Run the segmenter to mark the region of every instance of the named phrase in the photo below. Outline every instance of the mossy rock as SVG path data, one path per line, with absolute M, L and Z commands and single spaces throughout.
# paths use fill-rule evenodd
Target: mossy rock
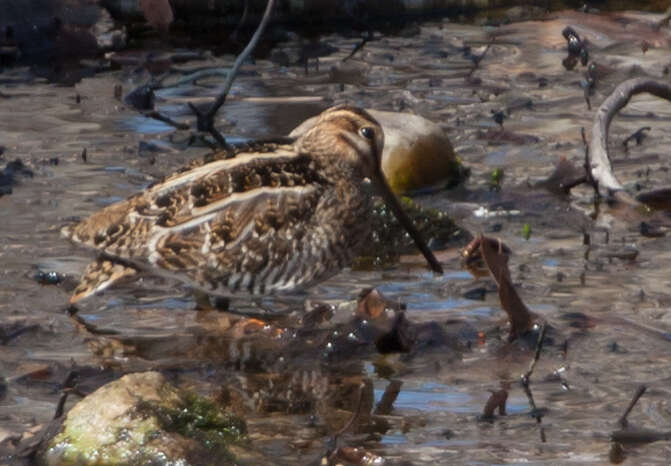
M 43 465 L 105 465 L 168 464 L 191 465 L 231 464 L 236 461 L 228 446 L 244 437 L 246 430 L 244 421 L 219 409 L 213 402 L 195 394 L 179 390 L 167 382 L 157 371 L 127 375 L 102 387 L 76 404 L 68 413 L 59 431 L 47 444 L 39 459 Z

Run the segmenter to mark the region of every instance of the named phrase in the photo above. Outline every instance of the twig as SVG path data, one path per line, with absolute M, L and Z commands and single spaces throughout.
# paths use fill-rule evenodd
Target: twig
M 640 385 L 637 389 L 632 398 L 628 406 L 621 417 L 617 421 L 620 426 L 624 428 L 629 424 L 627 418 L 633 408 L 640 398 L 645 392 L 648 388 L 644 385 Z
M 362 406 L 364 383 L 361 383 L 359 387 L 356 409 L 352 416 L 346 424 L 331 437 L 331 442 L 332 448 L 329 448 L 325 456 L 325 457 L 330 465 L 337 455 L 339 450 L 338 445 L 339 437 L 349 429 L 350 429 L 357 419 L 359 418 Z
M 465 79 L 469 79 L 475 71 L 479 66 L 480 62 L 482 61 L 489 50 L 493 42 L 493 38 L 492 41 L 488 42 L 482 54 L 478 56 L 470 54 L 470 58 L 473 63 L 473 66 L 467 75 Z
M 66 402 L 69 395 L 69 391 L 68 390 L 64 390 L 61 394 L 57 404 L 53 419 L 58 419 L 62 417 L 64 409 L 64 406 Z
M 623 141 L 622 144 L 626 152 L 628 149 L 628 144 L 631 140 L 635 140 L 637 145 L 641 145 L 643 139 L 646 135 L 645 132 L 651 130 L 651 126 L 645 126 L 640 128 L 634 132 Z
M 242 64 L 248 57 L 256 46 L 270 18 L 271 13 L 274 6 L 275 0 L 268 0 L 265 12 L 257 29 L 245 48 L 237 57 L 229 73 L 223 88 L 212 105 L 207 110 L 203 112 L 190 102 L 189 106 L 197 117 L 197 127 L 198 131 L 209 132 L 223 148 L 227 146 L 225 139 L 214 126 L 214 118 L 219 109 L 223 105 L 232 86 L 234 80 Z
M 193 71 L 177 80 L 166 85 L 161 84 L 161 88 L 182 86 L 181 85 L 194 83 L 198 80 L 208 77 L 223 76 L 229 76 L 232 70 L 225 68 L 217 67 L 215 68 L 209 68 L 201 69 L 197 71 Z
M 387 386 L 381 399 L 374 411 L 374 414 L 379 415 L 387 415 L 391 413 L 393 405 L 397 398 L 400 392 L 401 387 L 403 382 L 399 380 L 392 380 Z
M 608 193 L 612 193 L 616 198 L 624 203 L 636 206 L 641 204 L 624 191 L 623 185 L 618 181 L 613 172 L 608 152 L 608 130 L 613 117 L 627 104 L 632 96 L 641 93 L 649 93 L 658 97 L 671 101 L 671 85 L 646 78 L 636 78 L 622 82 L 601 105 L 595 114 L 589 148 L 589 169 L 592 176 L 598 183 L 599 189 L 605 189 Z
M 187 130 L 191 127 L 185 123 L 178 122 L 162 114 L 155 110 L 143 113 L 143 116 L 157 120 L 165 123 L 178 129 L 183 130 Z
M 522 385 L 531 407 L 531 416 L 536 418 L 538 424 L 541 425 L 543 412 L 537 408 L 530 387 L 530 378 L 539 359 L 544 342 L 546 330 L 546 326 L 544 323 L 539 333 L 536 348 L 533 359 L 531 361 L 527 372 L 521 376 L 521 383 Z M 540 426 L 540 435 L 542 443 L 546 442 L 545 432 L 543 426 Z
M 362 382 L 359 387 L 357 402 L 357 406 L 355 411 L 353 415 L 347 423 L 338 431 L 334 435 L 337 442 L 337 438 L 351 428 L 354 423 L 360 415 L 362 404 L 364 385 Z
M 547 326 L 544 323 L 541 328 L 538 336 L 536 348 L 534 356 L 530 363 L 529 367 L 526 373 L 522 375 L 522 383 L 528 385 L 529 383 L 529 379 L 532 374 L 537 363 L 539 359 L 541 351 L 543 347 L 546 330 Z
M 55 413 L 53 419 L 58 419 L 62 417 L 64 409 L 64 407 L 68 397 L 74 386 L 74 382 L 78 376 L 78 372 L 74 370 L 71 370 L 62 384 L 62 392 L 56 407 Z
M 370 41 L 374 40 L 374 34 L 372 30 L 373 29 L 368 29 L 368 32 L 366 36 L 362 40 L 359 44 L 357 44 L 349 55 L 342 59 L 342 62 L 345 62 L 351 58 L 359 51 L 364 47 L 364 45 Z

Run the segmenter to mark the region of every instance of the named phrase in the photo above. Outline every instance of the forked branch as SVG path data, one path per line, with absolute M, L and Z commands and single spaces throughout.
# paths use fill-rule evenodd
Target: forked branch
M 222 135 L 218 132 L 214 126 L 214 118 L 216 114 L 225 101 L 240 67 L 249 56 L 256 46 L 270 18 L 272 10 L 274 6 L 275 0 L 268 0 L 264 14 L 258 27 L 254 34 L 245 48 L 237 57 L 229 73 L 222 89 L 214 102 L 205 111 L 199 110 L 194 104 L 189 104 L 192 110 L 196 114 L 197 120 L 197 130 L 211 133 L 222 146 L 226 145 L 225 140 Z
M 602 194 L 612 194 L 619 200 L 628 204 L 637 205 L 640 204 L 629 195 L 614 174 L 608 152 L 608 132 L 610 124 L 613 118 L 622 108 L 626 106 L 632 96 L 642 93 L 649 93 L 658 97 L 671 101 L 671 85 L 647 78 L 636 78 L 622 82 L 601 105 L 594 116 L 591 139 L 589 147 L 589 169 L 594 180 L 598 182 L 599 190 L 605 190 Z

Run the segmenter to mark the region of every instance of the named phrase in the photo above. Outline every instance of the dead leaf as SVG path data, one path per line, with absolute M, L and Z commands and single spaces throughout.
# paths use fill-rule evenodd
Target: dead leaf
M 365 290 L 362 294 L 358 303 L 357 310 L 357 315 L 366 319 L 376 319 L 384 313 L 386 306 L 386 300 L 374 287 L 373 289 Z
M 511 250 L 500 241 L 480 235 L 469 244 L 464 252 L 464 257 L 466 264 L 474 262 L 481 258 L 498 286 L 500 302 L 509 319 L 511 327 L 509 338 L 513 340 L 531 330 L 535 316 L 526 306 L 521 299 L 513 286 L 508 267 L 508 261 Z

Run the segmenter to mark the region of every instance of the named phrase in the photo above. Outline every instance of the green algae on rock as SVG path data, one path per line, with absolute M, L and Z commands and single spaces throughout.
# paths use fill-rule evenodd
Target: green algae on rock
M 240 439 L 246 432 L 244 421 L 220 410 L 214 403 L 195 394 L 179 390 L 167 382 L 163 376 L 155 371 L 127 375 L 100 388 L 75 405 L 68 413 L 59 432 L 48 443 L 40 459 L 42 464 L 53 465 L 96 465 L 151 464 L 200 465 L 233 463 L 235 459 L 226 446 Z

